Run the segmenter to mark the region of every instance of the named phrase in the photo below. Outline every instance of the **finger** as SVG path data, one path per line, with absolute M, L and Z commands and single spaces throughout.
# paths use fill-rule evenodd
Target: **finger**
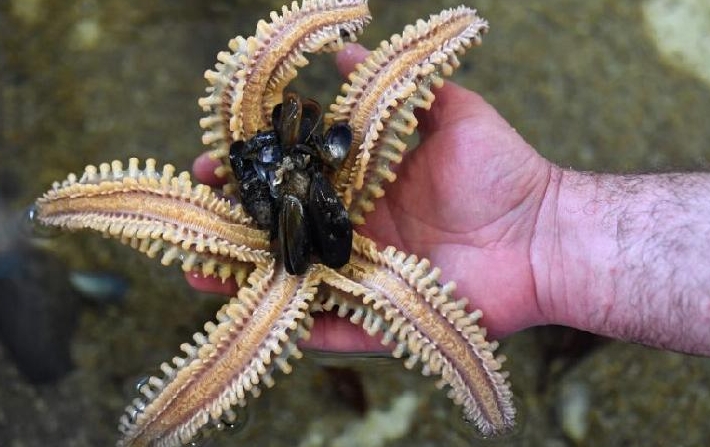
M 215 170 L 220 164 L 220 162 L 211 158 L 207 151 L 196 158 L 193 163 L 192 170 L 196 179 L 200 182 L 208 185 L 217 186 L 224 184 L 225 180 L 224 178 L 220 178 L 215 175 Z
M 339 71 L 343 77 L 347 77 L 348 74 L 355 70 L 355 65 L 363 61 L 370 52 L 360 44 L 348 43 L 344 47 L 336 56 L 336 64 Z
M 379 353 L 391 351 L 388 347 L 384 346 L 380 343 L 381 335 L 371 336 L 367 335 L 361 327 L 352 323 L 346 318 L 339 318 L 335 313 L 327 312 L 328 313 L 316 315 L 313 327 L 310 329 L 311 337 L 307 340 L 301 340 L 298 346 L 309 349 L 337 352 L 342 352 Z
M 190 286 L 200 291 L 205 292 L 231 296 L 235 295 L 238 289 L 237 284 L 232 280 L 222 282 L 221 279 L 214 277 L 207 277 L 197 272 L 185 272 L 185 278 Z
M 433 89 L 435 99 L 429 110 L 417 109 L 416 114 L 419 124 L 417 129 L 423 139 L 430 133 L 436 131 L 441 131 L 466 119 L 484 118 L 491 114 L 498 115 L 495 111 L 480 95 L 448 80 L 441 88 Z

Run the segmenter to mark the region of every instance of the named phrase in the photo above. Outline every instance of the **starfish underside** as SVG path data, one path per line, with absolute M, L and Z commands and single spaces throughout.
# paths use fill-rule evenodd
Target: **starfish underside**
M 448 396 L 463 407 L 464 414 L 485 436 L 506 432 L 513 426 L 515 413 L 506 373 L 500 371 L 502 359 L 493 357 L 497 343 L 485 341 L 485 330 L 476 324 L 481 311 L 466 312 L 466 299 L 453 299 L 454 283 L 439 284 L 439 271 L 427 261 L 389 247 L 380 252 L 373 241 L 355 232 L 350 262 L 339 270 L 313 263 L 303 275 L 288 275 L 278 254 L 272 252 L 268 232 L 258 229 L 236 198 L 236 181 L 227 160 L 230 143 L 248 138 L 270 126 L 271 109 L 280 102 L 283 89 L 307 61 L 302 54 L 342 48 L 344 38 L 352 41 L 370 19 L 366 0 L 304 0 L 258 23 L 255 36 L 230 40 L 228 52 L 220 52 L 215 70 L 205 72 L 210 85 L 199 103 L 207 115 L 199 122 L 205 130 L 203 142 L 211 146 L 213 156 L 223 162 L 215 173 L 228 178 L 224 190 L 218 193 L 203 184 L 193 185 L 187 172 L 176 174 L 171 164 L 157 170 L 155 160 L 147 160 L 143 168 L 135 158 L 125 167 L 118 161 L 87 167 L 81 177 L 71 175 L 37 200 L 38 219 L 44 224 L 73 229 L 89 228 L 118 239 L 167 265 L 179 260 L 184 270 L 236 280 L 241 289 L 193 339 L 180 347 L 185 354 L 161 365 L 162 377 L 152 377 L 139 388 L 142 395 L 128 406 L 119 427 L 123 435 L 119 446 L 174 446 L 189 442 L 203 427 L 236 417 L 231 407 L 246 404 L 247 394 L 257 396 L 261 388 L 272 386 L 274 371 L 291 372 L 289 357 L 301 357 L 296 341 L 308 337 L 315 312 L 335 309 L 372 335 L 383 333 L 382 344 L 394 346 L 393 356 L 404 357 L 407 369 L 421 361 L 423 375 L 439 375 L 438 387 L 449 386 Z M 390 166 L 400 162 L 407 145 L 400 138 L 416 130 L 413 108 L 429 108 L 434 98 L 430 86 L 439 86 L 458 64 L 457 54 L 478 43 L 489 25 L 469 8 L 459 6 L 418 22 L 379 46 L 350 76 L 326 118 L 329 123 L 346 122 L 353 128 L 354 141 L 347 159 L 331 179 L 354 223 L 363 223 L 367 212 L 373 210 L 373 200 L 384 195 L 382 184 L 396 178 Z

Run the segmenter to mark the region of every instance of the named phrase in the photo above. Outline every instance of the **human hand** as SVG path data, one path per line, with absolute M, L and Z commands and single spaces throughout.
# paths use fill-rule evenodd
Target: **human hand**
M 466 296 L 470 302 L 469 310 L 481 309 L 484 314 L 483 324 L 495 338 L 543 322 L 543 315 L 538 308 L 530 254 L 538 214 L 554 166 L 535 152 L 497 112 L 478 95 L 448 81 L 443 87 L 434 91 L 436 99 L 429 111 L 418 111 L 420 143 L 397 168 L 397 182 L 385 185 L 386 195 L 375 202 L 376 210 L 366 215 L 366 223 L 356 229 L 374 240 L 382 247 L 392 245 L 404 251 L 428 258 L 442 270 L 441 282 L 456 281 L 458 296 Z M 345 319 L 325 315 L 316 317 L 311 339 L 304 346 L 318 349 L 354 351 L 383 350 L 379 342 Z M 336 56 L 340 73 L 349 73 L 368 53 L 359 45 L 349 45 Z M 235 293 L 235 285 L 187 275 L 190 283 L 199 289 L 230 294 Z M 219 183 L 214 174 L 214 162 L 203 156 L 196 160 L 193 169 L 198 180 L 213 185 Z

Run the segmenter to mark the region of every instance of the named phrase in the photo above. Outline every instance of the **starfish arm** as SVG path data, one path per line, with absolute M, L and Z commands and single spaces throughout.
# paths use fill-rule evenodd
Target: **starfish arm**
M 156 170 L 155 160 L 147 159 L 144 169 L 140 169 L 138 159 L 132 158 L 126 171 L 121 162 L 105 163 L 97 167 L 88 165 L 80 179 L 72 173 L 63 183 L 56 182 L 53 188 L 36 201 L 36 217 L 40 223 L 70 229 L 92 229 L 114 238 L 152 257 L 162 252 L 161 263 L 167 265 L 176 260 L 180 261 L 185 272 L 197 268 L 205 275 L 217 275 L 225 280 L 234 274 L 238 279 L 255 264 L 268 264 L 272 260 L 267 232 L 256 229 L 240 205 L 233 205 L 227 200 L 218 196 L 206 185 L 192 186 L 189 173 L 183 172 L 175 176 L 174 166 L 166 165 L 160 170 Z
M 207 95 L 199 100 L 199 104 L 207 114 L 199 123 L 204 130 L 203 142 L 213 147 L 212 157 L 222 160 L 223 164 L 217 171 L 218 176 L 228 175 L 230 171 L 227 158 L 230 144 L 234 141 L 249 139 L 260 130 L 266 130 L 270 124 L 272 108 L 281 102 L 283 88 L 297 75 L 296 70 L 308 64 L 304 54 L 342 49 L 344 37 L 354 41 L 371 17 L 365 0 L 304 0 L 300 7 L 294 1 L 289 9 L 284 6 L 280 15 L 273 11 L 270 16 L 272 22 L 262 20 L 258 23 L 255 36 L 245 38 L 238 36 L 229 42 L 230 51 L 219 52 L 215 70 L 206 71 L 205 76 L 210 85 L 207 89 Z
M 272 263 L 266 267 L 258 266 L 248 279 L 249 287 L 244 287 L 216 314 L 216 321 L 205 324 L 204 333 L 198 332 L 193 336 L 195 343 L 180 346 L 187 356 L 174 358 L 171 365 L 165 362 L 161 366 L 164 377 L 152 377 L 139 389 L 143 396 L 128 406 L 119 427 L 125 438 L 118 442 L 119 447 L 152 445 L 165 447 L 181 445 L 190 441 L 201 428 L 209 424 L 215 425 L 235 417 L 231 407 L 246 404 L 247 392 L 258 397 L 261 386 L 273 386 L 272 374 L 277 368 L 288 374 L 292 370 L 286 359 L 290 357 L 298 358 L 302 356 L 295 343 L 300 338 L 307 338 L 313 321 L 307 310 L 316 293 L 319 279 L 310 273 L 300 276 L 293 276 L 286 273 L 282 265 Z
M 324 268 L 320 278 L 323 284 L 335 289 L 337 293 L 331 293 L 323 304 L 323 309 L 328 310 L 338 306 L 338 315 L 342 317 L 351 314 L 350 321 L 360 323 L 371 336 L 380 331 L 384 332 L 383 344 L 395 343 L 393 355 L 399 357 L 406 353 L 405 366 L 410 369 L 419 361 L 423 363 L 423 375 L 436 374 L 442 376 L 437 385 L 451 387 L 448 396 L 463 407 L 466 419 L 474 423 L 485 436 L 508 432 L 514 425 L 515 410 L 512 403 L 512 396 L 506 373 L 500 371 L 503 357 L 495 358 L 493 353 L 498 343 L 485 341 L 485 329 L 475 324 L 482 314 L 479 310 L 469 314 L 464 310 L 467 300 L 454 300 L 452 293 L 455 287 L 453 283 L 442 285 L 437 282 L 439 270 L 430 268 L 428 260 L 409 256 L 393 247 L 378 252 L 373 241 L 356 234 L 353 243 L 354 251 L 349 264 L 337 271 Z
M 328 122 L 348 122 L 354 132 L 351 151 L 333 180 L 337 190 L 349 212 L 353 223 L 364 224 L 364 214 L 374 208 L 372 200 L 385 194 L 381 186 L 384 180 L 391 182 L 397 178 L 390 166 L 401 161 L 406 145 L 400 137 L 412 134 L 418 124 L 413 112 L 414 108 L 429 108 L 434 99 L 431 87 L 443 84 L 442 75 L 450 75 L 459 64 L 456 53 L 463 53 L 468 46 L 481 44 L 481 35 L 488 30 L 488 23 L 473 10 L 462 6 L 454 9 L 445 10 L 426 21 L 421 20 L 414 25 L 407 26 L 401 35 L 393 35 L 389 41 L 383 41 L 349 77 L 349 82 L 343 85 L 342 94 L 331 107 L 331 111 L 326 118 Z

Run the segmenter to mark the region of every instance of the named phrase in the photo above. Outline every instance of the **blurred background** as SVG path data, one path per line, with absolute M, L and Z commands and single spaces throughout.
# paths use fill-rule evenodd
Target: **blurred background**
M 118 244 L 92 234 L 49 235 L 31 242 L 24 218 L 26 208 L 55 181 L 91 163 L 153 157 L 186 170 L 201 151 L 198 100 L 207 85 L 202 76 L 233 35 L 252 35 L 256 21 L 282 5 L 275 1 L 210 0 L 2 0 L 0 8 L 0 447 L 113 445 L 118 417 L 135 392 L 135 384 L 169 358 L 212 316 L 225 298 L 190 290 L 177 267 L 166 268 Z M 566 328 L 531 329 L 501 341 L 521 415 L 519 433 L 498 441 L 482 440 L 460 420 L 460 411 L 426 378 L 403 368 L 399 360 L 340 357 L 309 353 L 290 376 L 279 375 L 276 386 L 250 402 L 242 425 L 200 441 L 196 445 L 401 446 L 477 445 L 562 446 L 702 445 L 710 436 L 710 360 L 609 341 Z M 710 4 L 702 0 L 668 1 L 482 0 L 466 2 L 491 22 L 482 47 L 468 51 L 454 80 L 483 94 L 540 153 L 564 167 L 615 172 L 707 170 L 710 157 Z M 371 48 L 418 18 L 461 3 L 456 1 L 370 0 L 374 20 L 360 41 Z M 312 64 L 300 72 L 293 88 L 326 104 L 334 98 L 341 82 L 328 55 L 311 58 Z

